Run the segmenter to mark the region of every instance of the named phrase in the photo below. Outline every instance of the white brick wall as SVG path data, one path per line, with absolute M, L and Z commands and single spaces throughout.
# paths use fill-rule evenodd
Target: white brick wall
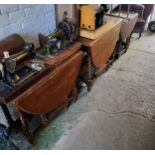
M 47 34 L 51 32 L 55 29 L 55 9 L 53 4 L 47 5 L 41 4 L 43 5 L 37 4 L 0 4 L 0 40 L 4 38 L 13 33 L 17 33 L 21 35 L 25 40 L 26 41 L 33 41 L 37 49 L 38 45 L 39 47 L 38 37 L 38 33 L 40 32 L 44 34 Z
M 18 10 L 19 7 L 16 3 L 15 5 L 9 4 L 2 4 L 4 5 L 0 5 L 1 13 L 5 14 L 6 13 L 7 13 Z

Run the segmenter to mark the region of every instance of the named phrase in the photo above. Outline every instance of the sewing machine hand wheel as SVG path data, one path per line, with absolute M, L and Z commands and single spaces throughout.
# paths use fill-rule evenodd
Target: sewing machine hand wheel
M 68 40 L 71 38 L 72 32 L 76 31 L 75 30 L 75 26 L 71 24 L 67 23 L 69 22 L 62 21 L 64 22 L 59 23 L 58 28 L 62 29 L 64 33 L 64 37 Z

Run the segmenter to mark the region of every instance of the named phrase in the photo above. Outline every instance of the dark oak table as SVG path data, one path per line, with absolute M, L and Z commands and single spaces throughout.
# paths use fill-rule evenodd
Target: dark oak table
M 109 62 L 109 60 L 113 53 L 117 42 L 119 38 L 120 31 L 122 19 L 118 19 L 113 17 L 107 16 L 104 18 L 106 19 L 106 23 L 103 25 L 102 29 L 103 33 L 97 38 L 93 40 L 94 39 L 90 39 L 82 37 L 79 38 L 79 42 L 80 40 L 82 44 L 82 49 L 85 53 L 86 51 L 86 59 L 84 64 L 83 65 L 83 70 L 82 72 L 84 79 L 88 86 L 88 88 L 89 90 L 92 84 L 93 75 L 97 76 L 98 75 L 102 73 L 107 66 Z

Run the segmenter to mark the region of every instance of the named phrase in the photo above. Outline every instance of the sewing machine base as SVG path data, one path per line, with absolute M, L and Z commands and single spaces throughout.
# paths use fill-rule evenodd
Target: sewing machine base
M 26 89 L 26 87 L 29 87 L 34 81 L 34 80 L 36 81 L 37 80 L 47 73 L 48 73 L 48 69 L 46 68 L 44 68 L 40 71 L 36 71 L 32 70 L 32 72 L 27 75 L 29 76 L 23 77 L 24 78 L 20 81 L 19 82 L 19 83 L 13 86 L 9 85 L 7 82 L 3 81 L 0 82 L 0 102 L 5 103 L 9 102 L 10 100 L 20 93 Z
M 48 54 L 44 54 L 46 53 L 42 50 L 41 49 L 39 53 L 37 53 L 37 55 L 38 57 L 46 60 L 49 60 L 61 53 L 63 50 L 57 50 L 52 52 Z

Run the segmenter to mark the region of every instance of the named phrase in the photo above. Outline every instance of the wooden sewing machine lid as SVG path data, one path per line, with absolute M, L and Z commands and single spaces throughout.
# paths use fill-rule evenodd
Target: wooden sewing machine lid
M 25 42 L 21 36 L 17 34 L 13 34 L 4 39 L 0 41 L 0 59 L 3 58 L 3 52 L 5 51 L 9 51 L 10 55 L 14 54 L 21 51 L 23 47 L 25 44 Z

